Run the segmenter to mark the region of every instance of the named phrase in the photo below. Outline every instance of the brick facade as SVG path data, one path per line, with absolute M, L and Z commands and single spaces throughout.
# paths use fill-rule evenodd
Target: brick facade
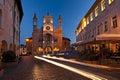
M 62 25 L 62 20 L 61 16 L 59 16 L 58 21 L 58 25 L 57 29 L 55 26 L 54 28 L 53 21 L 53 17 L 48 14 L 47 15 L 43 17 L 43 26 L 39 28 L 38 27 L 38 19 L 36 15 L 37 14 L 34 14 L 33 21 L 33 25 L 32 40 L 32 47 L 31 45 L 32 49 L 32 53 L 44 53 L 42 54 L 49 53 L 54 53 L 54 52 L 63 50 L 63 42 L 62 31 L 62 27 L 61 23 Z M 26 41 L 26 45 L 28 45 L 28 43 L 31 44 L 31 43 Z M 70 45 L 71 44 L 65 46 L 69 46 L 67 48 L 68 51 L 68 49 Z M 67 43 L 69 43 L 71 42 L 68 40 L 66 40 L 70 42 Z M 69 38 L 66 38 L 63 40 L 67 39 Z

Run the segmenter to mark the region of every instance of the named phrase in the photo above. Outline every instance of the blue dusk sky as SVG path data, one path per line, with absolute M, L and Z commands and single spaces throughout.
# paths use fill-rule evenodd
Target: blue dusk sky
M 57 29 L 58 25 L 58 21 L 57 20 L 59 15 L 63 16 L 62 17 L 63 38 L 64 37 L 66 37 L 71 39 L 71 44 L 75 42 L 76 42 L 75 30 L 77 27 L 82 18 L 84 17 L 87 12 L 93 4 L 96 1 L 94 0 L 21 0 L 22 2 L 22 6 L 24 14 L 22 19 L 21 26 L 21 41 L 20 39 L 21 44 L 25 44 L 25 38 L 33 37 L 32 36 L 33 26 L 32 26 L 33 21 L 33 17 L 34 13 L 36 13 L 38 18 L 38 27 L 40 28 L 43 24 L 43 16 L 47 15 L 48 11 L 50 15 L 53 16 L 53 24 Z

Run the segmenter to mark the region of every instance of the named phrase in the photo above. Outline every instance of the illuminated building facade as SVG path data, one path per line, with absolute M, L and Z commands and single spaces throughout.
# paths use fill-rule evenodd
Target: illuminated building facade
M 19 52 L 20 50 L 20 24 L 22 19 L 23 13 L 21 2 L 21 0 L 0 0 L 0 55 L 5 51 L 12 50 L 16 52 L 17 53 L 21 53 Z
M 106 48 L 113 52 L 118 52 L 118 48 L 120 47 L 120 0 L 96 0 L 95 2 L 84 17 L 80 22 L 78 26 L 75 31 L 76 35 L 76 43 L 72 44 L 75 46 L 77 50 L 81 51 L 85 49 L 90 48 L 94 49 L 94 51 L 99 51 L 103 48 Z
M 61 51 L 63 48 L 62 41 L 63 43 L 62 32 L 62 20 L 61 16 L 59 16 L 58 21 L 58 28 L 54 27 L 53 22 L 53 17 L 48 14 L 47 15 L 43 17 L 43 26 L 39 28 L 38 27 L 38 20 L 36 14 L 34 14 L 33 21 L 33 25 L 32 40 L 32 52 L 35 53 L 40 53 L 42 52 L 43 54 L 48 53 L 53 53 L 57 51 Z M 71 46 L 69 45 L 71 44 L 67 45 L 67 46 Z M 68 50 L 68 47 L 67 48 Z
M 32 54 L 32 42 L 33 42 L 32 38 L 26 38 L 26 54 Z
M 26 46 L 22 44 L 20 46 L 20 55 L 26 55 L 27 53 Z

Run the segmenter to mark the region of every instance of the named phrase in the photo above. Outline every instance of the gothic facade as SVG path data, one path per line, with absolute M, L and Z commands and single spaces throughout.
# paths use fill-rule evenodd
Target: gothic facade
M 55 51 L 59 51 L 63 50 L 62 43 L 63 38 L 62 35 L 62 27 L 61 23 L 62 25 L 62 20 L 61 16 L 59 16 L 58 21 L 58 25 L 57 29 L 55 26 L 54 28 L 53 21 L 53 17 L 48 14 L 47 15 L 43 17 L 43 26 L 39 28 L 38 27 L 38 19 L 36 15 L 37 14 L 34 14 L 33 21 L 33 25 L 32 40 L 32 52 L 34 53 L 38 53 L 43 52 L 43 54 L 48 53 L 54 53 Z M 70 45 L 70 39 L 69 41 L 69 47 Z

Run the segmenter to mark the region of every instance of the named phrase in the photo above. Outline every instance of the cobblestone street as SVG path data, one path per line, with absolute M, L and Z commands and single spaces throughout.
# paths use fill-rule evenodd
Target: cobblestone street
M 90 80 L 86 78 L 74 73 L 61 68 L 45 62 L 38 60 L 33 58 L 33 56 L 24 56 L 21 62 L 18 64 L 14 66 L 7 68 L 4 69 L 3 75 L 0 79 L 1 80 Z

